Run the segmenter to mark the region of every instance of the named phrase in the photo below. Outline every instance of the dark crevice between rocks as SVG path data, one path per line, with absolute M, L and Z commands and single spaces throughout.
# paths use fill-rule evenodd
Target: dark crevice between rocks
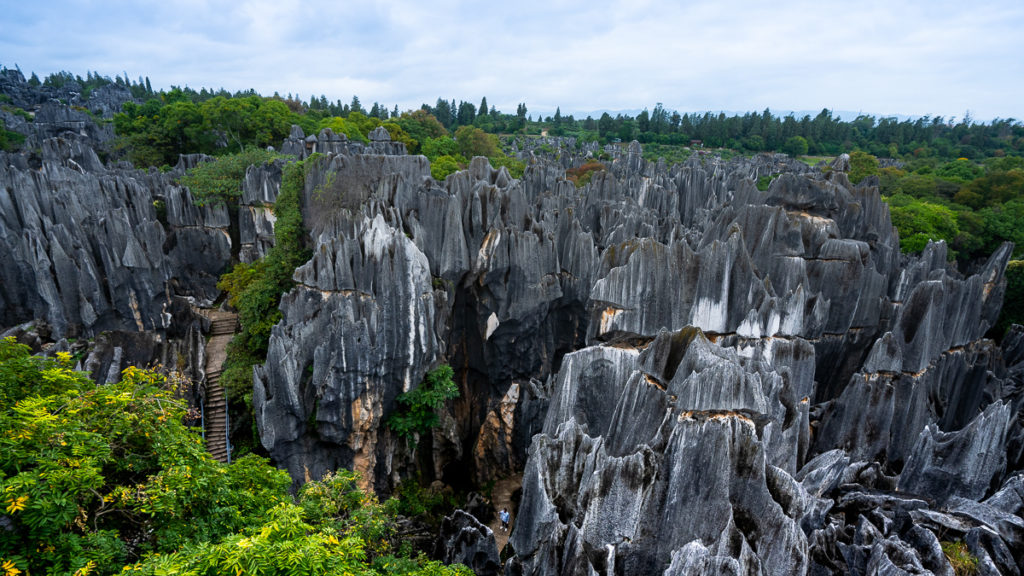
M 240 217 L 239 212 L 241 208 L 236 197 L 228 201 L 227 210 L 229 217 L 229 226 L 228 231 L 231 247 L 231 264 L 239 262 L 240 258 L 241 243 L 240 230 Z

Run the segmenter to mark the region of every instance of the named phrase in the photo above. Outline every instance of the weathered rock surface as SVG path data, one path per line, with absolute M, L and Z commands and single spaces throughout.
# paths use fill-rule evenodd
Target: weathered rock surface
M 43 165 L 39 171 L 4 162 L 0 171 L 0 325 L 9 326 L 35 318 L 46 320 L 56 336 L 90 336 L 105 330 L 159 331 L 170 328 L 168 310 L 175 295 L 191 296 L 197 300 L 211 301 L 217 296 L 216 280 L 230 262 L 230 240 L 227 235 L 228 219 L 225 208 L 196 208 L 185 190 L 174 184 L 171 176 L 132 170 L 105 170 L 91 150 L 80 143 L 59 138 L 45 141 Z M 167 216 L 156 214 L 161 204 Z
M 357 468 L 366 482 L 384 492 L 413 472 L 466 489 L 523 469 L 523 492 L 506 571 L 513 574 L 904 574 L 950 574 L 939 541 L 962 540 L 987 573 L 1017 574 L 1024 557 L 1024 428 L 1024 329 L 1014 328 L 1001 345 L 983 338 L 999 314 L 1010 247 L 1001 247 L 977 273 L 966 277 L 948 267 L 944 244 L 930 244 L 920 256 L 901 256 L 887 208 L 870 182 L 851 186 L 841 157 L 829 174 L 774 155 L 729 161 L 698 155 L 680 165 L 645 162 L 639 144 L 607 150 L 556 139 L 565 152 L 555 163 L 524 142 L 517 154 L 531 163 L 520 180 L 478 158 L 442 183 L 431 179 L 428 162 L 376 130 L 366 145 L 329 132 L 309 137 L 296 127 L 281 149 L 300 157 L 325 153 L 307 167 L 303 204 L 313 257 L 295 272 L 296 287 L 282 299 L 283 320 L 272 331 L 267 363 L 255 370 L 254 408 L 264 446 L 298 483 L 338 467 Z M 37 169 L 23 155 L 0 155 L 0 326 L 44 319 L 53 340 L 113 331 L 195 338 L 176 319 L 185 297 L 201 303 L 216 299 L 215 280 L 233 258 L 253 262 L 271 247 L 281 164 L 249 169 L 233 240 L 232 214 L 223 208 L 196 208 L 171 176 L 103 165 L 76 125 L 66 125 L 60 138 L 43 140 Z M 444 361 L 454 366 L 461 397 L 449 403 L 432 433 L 411 443 L 386 426 L 399 394 L 418 386 L 426 372 Z M 445 553 L 495 571 L 485 532 L 453 518 Z M 98 379 L 109 379 L 118 365 L 153 342 L 111 338 L 100 343 L 86 362 Z M 564 169 L 606 152 L 612 160 L 581 190 L 564 178 Z M 755 188 L 755 178 L 781 173 L 765 192 Z M 77 122 L 55 109 L 51 124 Z
M 494 537 L 491 529 L 463 510 L 456 510 L 452 515 L 443 519 L 434 556 L 446 563 L 460 563 L 466 565 L 478 576 L 493 576 L 501 572 L 501 565 Z

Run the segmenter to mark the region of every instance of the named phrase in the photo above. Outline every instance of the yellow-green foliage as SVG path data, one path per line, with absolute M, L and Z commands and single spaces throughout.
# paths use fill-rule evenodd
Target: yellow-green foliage
M 195 202 L 199 205 L 220 203 L 239 197 L 246 172 L 250 166 L 269 163 L 282 156 L 273 152 L 256 148 L 248 148 L 239 153 L 220 157 L 215 157 L 192 168 L 180 180 L 181 184 L 188 187 Z
M 307 483 L 300 491 L 298 504 L 282 503 L 271 509 L 265 522 L 254 525 L 217 543 L 206 543 L 188 547 L 169 555 L 149 555 L 141 562 L 127 568 L 125 573 L 152 576 L 167 574 L 199 575 L 212 574 L 250 575 L 265 574 L 337 575 L 343 574 L 364 575 L 470 576 L 471 572 L 462 565 L 445 566 L 440 563 L 397 553 L 402 543 L 397 533 L 393 503 L 381 505 L 374 496 L 358 488 L 358 477 L 353 471 L 341 470 L 314 482 Z
M 99 386 L 71 368 L 71 355 L 59 352 L 55 360 L 30 356 L 28 348 L 9 338 L 0 340 L 0 506 L 9 527 L 0 531 L 0 565 L 6 574 L 100 575 L 125 574 L 235 575 L 278 574 L 396 574 L 469 576 L 467 569 L 402 556 L 395 528 L 398 503 L 380 504 L 373 495 L 360 489 L 357 474 L 343 470 L 304 486 L 296 503 L 288 493 L 290 477 L 256 456 L 246 456 L 227 466 L 211 459 L 199 435 L 181 423 L 185 414 L 174 379 L 136 368 L 126 369 L 120 383 Z
M 339 117 L 329 117 L 321 120 L 318 126 L 318 131 L 328 127 L 336 134 L 343 134 L 351 140 L 364 142 L 368 141 L 366 135 L 361 132 L 357 126 L 353 123 L 348 122 L 345 118 Z
M 941 544 L 942 549 L 955 573 L 958 576 L 972 576 L 977 573 L 978 565 L 978 559 L 969 552 L 966 546 L 963 542 L 957 542 L 943 541 Z
M 244 458 L 229 467 L 214 461 L 205 450 L 200 436 L 182 424 L 186 409 L 177 399 L 175 381 L 153 372 L 129 367 L 118 384 L 98 386 L 72 369 L 70 355 L 60 355 L 54 360 L 31 357 L 27 348 L 7 339 L 0 341 L 0 389 L 4 390 L 0 413 L 0 498 L 14 530 L 0 530 L 0 555 L 20 570 L 37 574 L 70 574 L 93 563 L 95 574 L 114 574 L 132 557 L 146 551 L 165 552 L 190 542 L 217 540 L 260 520 L 270 508 L 288 499 L 289 477 L 254 457 Z
M 859 150 L 850 153 L 850 164 L 851 168 L 848 175 L 850 182 L 856 185 L 869 175 L 879 175 L 879 165 L 877 157 Z
M 439 157 L 431 162 L 431 176 L 436 180 L 443 182 L 447 176 L 461 169 L 459 163 L 454 157 L 448 155 L 444 155 Z
M 516 178 L 522 178 L 525 170 L 525 163 L 512 157 L 501 154 L 497 156 L 489 158 L 490 165 L 495 168 L 504 167 L 508 170 L 511 177 Z
M 902 194 L 888 198 L 892 223 L 900 232 L 900 247 L 903 252 L 920 252 L 929 241 L 945 240 L 951 247 L 960 233 L 956 213 L 944 205 L 918 200 Z M 950 258 L 956 253 L 951 251 Z

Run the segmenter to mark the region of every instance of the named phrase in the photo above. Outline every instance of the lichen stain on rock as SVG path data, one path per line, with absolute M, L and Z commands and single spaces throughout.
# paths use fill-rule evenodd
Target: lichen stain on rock
M 612 329 L 615 318 L 622 313 L 623 310 L 609 307 L 604 310 L 601 315 L 599 334 L 603 334 L 607 333 Z

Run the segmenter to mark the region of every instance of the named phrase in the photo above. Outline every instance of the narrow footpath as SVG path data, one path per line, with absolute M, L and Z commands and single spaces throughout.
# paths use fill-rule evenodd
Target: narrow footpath
M 227 405 L 223 389 L 219 382 L 226 356 L 226 347 L 238 329 L 237 314 L 219 310 L 201 311 L 211 321 L 210 338 L 206 347 L 206 363 L 205 367 L 206 379 L 206 400 L 204 416 L 206 446 L 213 458 L 221 462 L 228 462 L 227 421 Z
M 494 534 L 499 555 L 507 543 L 510 534 L 515 525 L 516 517 L 516 511 L 513 507 L 511 496 L 513 492 L 521 487 L 522 481 L 522 473 L 497 481 L 493 487 L 491 500 L 495 510 L 495 519 L 488 525 Z M 502 531 L 500 519 L 498 515 L 503 508 L 507 508 L 511 515 L 509 532 Z

